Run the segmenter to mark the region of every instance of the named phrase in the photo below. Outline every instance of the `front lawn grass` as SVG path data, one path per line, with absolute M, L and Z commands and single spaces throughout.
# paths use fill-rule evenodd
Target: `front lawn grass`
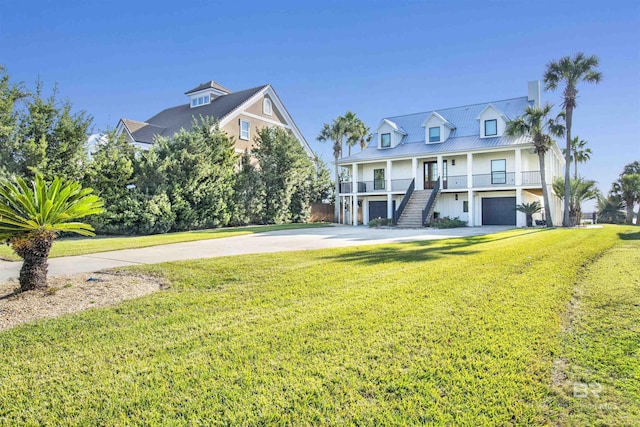
M 640 426 L 640 232 L 621 234 L 622 243 L 607 252 L 586 269 L 575 287 L 562 344 L 559 364 L 561 381 L 556 384 L 562 410 L 559 419 L 561 425 L 582 426 L 592 425 L 613 426 Z
M 59 239 L 54 242 L 51 250 L 50 257 L 58 257 L 79 255 L 116 250 L 139 248 L 168 244 L 221 238 L 249 234 L 274 231 L 331 226 L 326 223 L 307 223 L 305 224 L 290 224 L 255 226 L 213 229 L 171 233 L 143 236 L 116 237 L 100 236 L 88 238 L 84 237 L 79 238 L 75 237 Z M 0 245 L 0 259 L 16 261 L 20 259 L 8 245 Z
M 0 333 L 0 423 L 7 425 L 360 425 L 549 425 L 560 421 L 568 408 L 551 381 L 556 361 L 574 351 L 567 342 L 566 317 L 577 286 L 585 286 L 583 269 L 597 258 L 618 247 L 627 228 L 609 227 L 602 229 L 515 230 L 488 236 L 327 250 L 251 255 L 131 267 L 133 271 L 163 275 L 172 282 L 171 289 L 113 307 L 37 322 Z M 614 381 L 610 383 L 626 400 L 634 397 L 625 391 L 639 388 L 638 376 L 628 375 L 624 387 Z M 628 326 L 626 317 L 613 316 L 592 338 Z M 636 328 L 601 343 L 606 347 L 639 339 Z M 638 372 L 638 359 L 624 357 L 619 373 Z M 597 418 L 585 413 L 586 421 Z

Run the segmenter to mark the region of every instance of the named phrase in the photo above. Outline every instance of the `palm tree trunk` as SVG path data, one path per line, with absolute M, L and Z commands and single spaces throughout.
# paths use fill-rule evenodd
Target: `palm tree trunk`
M 627 200 L 625 200 L 626 208 L 626 218 L 625 223 L 629 225 L 633 224 L 633 212 L 634 200 L 635 199 L 631 198 Z
M 565 177 L 564 188 L 563 211 L 563 221 L 562 223 L 563 227 L 571 227 L 570 218 L 570 194 L 571 190 L 570 185 L 570 176 L 571 154 L 571 132 L 573 107 L 568 107 L 566 110 L 566 140 L 565 163 Z
M 338 155 L 336 154 L 334 159 L 335 171 L 335 190 L 334 213 L 334 222 L 339 224 L 340 220 L 340 183 L 339 174 L 338 159 Z
M 538 153 L 541 178 L 541 183 L 544 203 L 545 219 L 547 227 L 553 227 L 553 222 L 551 214 L 550 205 L 549 195 L 547 186 L 546 181 L 546 177 L 544 152 L 539 151 Z
M 20 273 L 19 282 L 21 291 L 47 288 L 48 255 L 55 237 L 55 234 L 48 232 L 43 232 L 30 236 L 25 239 L 11 242 L 11 245 L 15 252 L 24 260 Z
M 577 181 L 578 177 L 578 168 L 577 153 L 574 153 L 574 177 Z

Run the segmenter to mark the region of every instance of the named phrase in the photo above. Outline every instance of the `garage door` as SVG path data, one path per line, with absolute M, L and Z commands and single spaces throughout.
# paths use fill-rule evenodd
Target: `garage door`
M 380 218 L 387 218 L 387 201 L 369 201 L 369 220 Z
M 516 225 L 516 213 L 515 209 L 516 205 L 516 197 L 501 197 L 497 198 L 482 198 L 482 225 Z

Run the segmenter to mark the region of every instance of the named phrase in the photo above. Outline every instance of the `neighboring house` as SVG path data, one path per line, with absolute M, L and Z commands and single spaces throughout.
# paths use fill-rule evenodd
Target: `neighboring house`
M 143 122 L 122 118 L 116 128 L 116 135 L 124 134 L 126 141 L 143 149 L 148 149 L 153 143 L 156 136 L 171 137 L 181 129 L 189 130 L 192 126 L 194 118 L 213 117 L 217 119 L 222 130 L 235 139 L 235 148 L 238 153 L 251 149 L 258 129 L 275 126 L 290 130 L 299 141 L 309 156 L 313 156 L 312 150 L 273 88 L 269 84 L 236 92 L 230 90 L 213 81 L 208 81 L 184 93 L 189 99 L 188 103 L 166 109 Z
M 381 121 L 368 147 L 356 154 L 339 160 L 339 165 L 347 170 L 349 177 L 341 183 L 340 196 L 344 205 L 345 217 L 356 225 L 360 211 L 364 225 L 374 218 L 393 218 L 399 226 L 419 226 L 430 223 L 435 211 L 441 216 L 458 217 L 472 226 L 487 225 L 503 225 L 526 226 L 526 216 L 514 209 L 517 204 L 539 201 L 543 203 L 538 160 L 529 137 L 510 138 L 504 134 L 507 122 L 522 115 L 527 105 L 540 105 L 540 84 L 536 81 L 528 84 L 528 96 L 386 118 Z M 554 223 L 561 223 L 561 202 L 553 195 L 551 184 L 554 178 L 562 175 L 565 160 L 555 142 L 546 155 L 546 180 L 551 200 L 551 212 Z M 534 219 L 542 220 L 542 214 L 537 214 Z

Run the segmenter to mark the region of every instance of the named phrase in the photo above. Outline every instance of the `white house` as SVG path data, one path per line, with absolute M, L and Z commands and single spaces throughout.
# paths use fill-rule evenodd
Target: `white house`
M 385 118 L 379 124 L 369 146 L 359 153 L 340 159 L 339 163 L 349 177 L 341 183 L 340 197 L 347 217 L 355 226 L 360 213 L 364 224 L 375 218 L 392 218 L 401 226 L 422 226 L 430 221 L 435 211 L 441 216 L 457 217 L 468 222 L 469 226 L 492 225 L 526 226 L 525 214 L 515 211 L 515 205 L 536 201 L 543 202 L 538 156 L 534 152 L 530 136 L 513 138 L 504 134 L 507 122 L 522 115 L 527 105 L 540 105 L 540 84 L 536 81 L 528 83 L 528 96 Z M 561 223 L 561 202 L 553 195 L 551 184 L 554 178 L 563 174 L 564 158 L 556 143 L 546 154 L 546 180 L 551 200 L 550 210 L 554 223 Z M 542 214 L 537 214 L 533 219 L 542 220 Z

